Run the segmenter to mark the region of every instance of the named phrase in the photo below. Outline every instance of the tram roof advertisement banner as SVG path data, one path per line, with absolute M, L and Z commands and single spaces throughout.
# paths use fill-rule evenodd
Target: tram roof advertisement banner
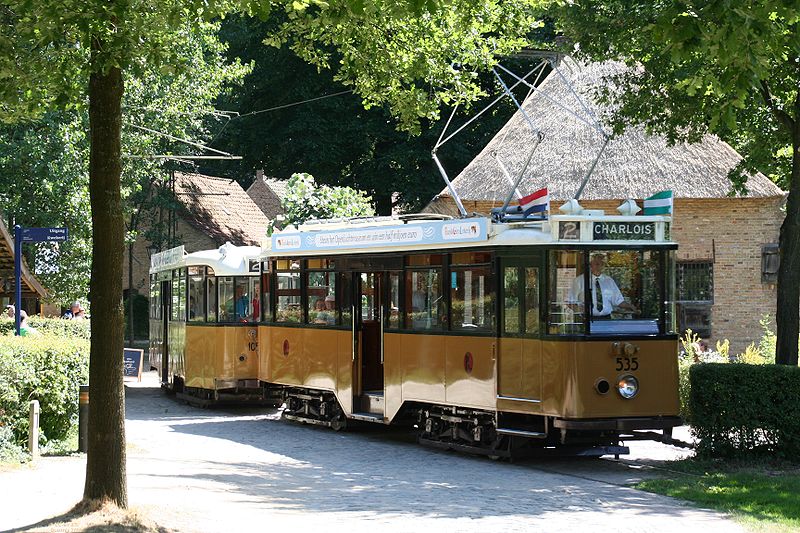
M 387 247 L 417 245 L 432 245 L 484 241 L 488 239 L 488 226 L 487 219 L 480 217 L 454 220 L 436 221 L 387 226 L 325 230 L 309 232 L 287 233 L 273 234 L 272 250 L 303 251 Z

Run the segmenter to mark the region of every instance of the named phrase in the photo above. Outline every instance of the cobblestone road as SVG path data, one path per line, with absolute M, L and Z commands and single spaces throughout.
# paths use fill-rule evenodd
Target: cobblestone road
M 128 467 L 130 502 L 164 527 L 175 531 L 210 532 L 267 528 L 271 530 L 366 531 L 605 531 L 625 529 L 638 531 L 740 531 L 739 526 L 717 513 L 696 509 L 671 499 L 645 493 L 626 486 L 646 472 L 606 460 L 528 461 L 512 464 L 423 448 L 412 442 L 404 433 L 375 428 L 343 433 L 279 421 L 275 410 L 201 410 L 183 405 L 163 395 L 156 387 L 129 387 L 127 398 Z M 0 473 L 0 482 L 10 513 L 0 511 L 0 529 L 19 527 L 65 511 L 80 498 L 83 481 L 83 458 L 43 459 L 36 468 Z M 24 504 L 33 496 L 41 502 L 35 507 Z M 647 448 L 635 448 L 636 454 L 647 456 Z M 672 448 L 655 445 L 661 453 Z

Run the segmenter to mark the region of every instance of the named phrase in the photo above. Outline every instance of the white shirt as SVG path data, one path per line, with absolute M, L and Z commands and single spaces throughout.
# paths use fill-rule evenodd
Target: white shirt
M 590 274 L 590 287 L 592 299 L 592 316 L 609 316 L 612 312 L 614 307 L 618 306 L 624 302 L 624 298 L 613 278 L 604 274 L 597 276 Z M 584 300 L 584 276 L 578 276 L 574 280 L 568 296 L 569 303 L 583 304 Z M 595 293 L 596 280 L 599 280 L 600 288 L 602 293 L 603 311 L 597 310 L 597 299 Z

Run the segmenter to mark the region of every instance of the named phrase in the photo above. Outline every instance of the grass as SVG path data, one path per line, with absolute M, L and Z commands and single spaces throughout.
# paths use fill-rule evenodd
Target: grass
M 750 530 L 774 533 L 800 530 L 800 465 L 776 460 L 760 460 L 724 462 L 710 460 L 686 459 L 665 465 L 672 473 L 667 477 L 643 481 L 636 487 L 647 491 L 690 501 L 704 507 L 730 513 Z

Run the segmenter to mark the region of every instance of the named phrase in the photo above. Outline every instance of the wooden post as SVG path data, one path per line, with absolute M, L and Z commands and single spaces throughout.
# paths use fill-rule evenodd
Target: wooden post
M 38 441 L 39 439 L 39 424 L 40 406 L 38 400 L 32 400 L 29 404 L 29 419 L 28 442 L 28 450 L 32 458 L 38 457 L 39 453 Z

